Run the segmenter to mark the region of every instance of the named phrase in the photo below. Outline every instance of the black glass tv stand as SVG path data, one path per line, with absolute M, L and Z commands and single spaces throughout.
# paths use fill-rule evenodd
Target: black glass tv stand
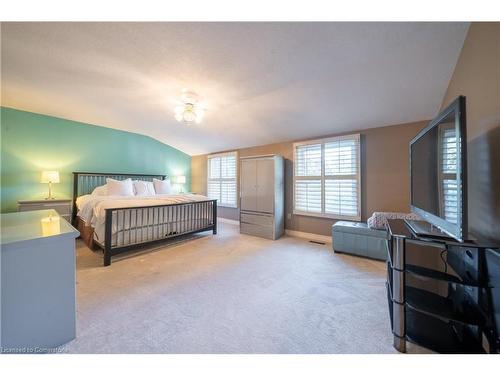
M 498 353 L 500 349 L 500 340 L 498 324 L 495 317 L 495 307 L 499 311 L 498 296 L 498 276 L 491 276 L 493 264 L 489 265 L 487 259 L 494 259 L 500 265 L 500 253 L 498 247 L 476 242 L 462 243 L 442 238 L 432 238 L 415 234 L 404 220 L 388 220 L 388 229 L 390 236 L 387 244 L 388 254 L 387 266 L 388 272 L 386 284 L 391 326 L 394 339 L 394 347 L 401 352 L 407 352 L 407 341 L 439 353 Z
M 448 234 L 441 230 L 437 227 L 425 221 L 413 220 L 408 219 L 404 219 L 405 223 L 416 236 L 422 236 L 434 238 L 440 238 L 448 240 L 454 240 Z

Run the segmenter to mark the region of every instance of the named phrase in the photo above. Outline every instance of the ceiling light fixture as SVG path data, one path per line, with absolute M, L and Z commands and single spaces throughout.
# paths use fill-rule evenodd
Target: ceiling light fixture
M 201 123 L 204 115 L 205 110 L 200 102 L 199 97 L 196 93 L 185 90 L 184 89 L 181 98 L 181 103 L 175 107 L 175 119 L 180 122 L 190 123 L 192 122 Z

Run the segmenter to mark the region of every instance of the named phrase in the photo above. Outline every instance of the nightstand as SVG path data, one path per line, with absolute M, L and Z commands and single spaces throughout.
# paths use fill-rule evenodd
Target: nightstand
M 59 215 L 64 218 L 71 223 L 72 205 L 72 199 L 44 199 L 42 200 L 22 200 L 18 201 L 18 211 L 31 211 L 53 209 L 58 212 Z

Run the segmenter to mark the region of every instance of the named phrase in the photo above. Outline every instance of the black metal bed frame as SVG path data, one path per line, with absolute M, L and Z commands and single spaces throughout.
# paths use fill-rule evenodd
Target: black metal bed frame
M 97 242 L 104 252 L 104 266 L 109 266 L 111 262 L 111 257 L 136 248 L 148 243 L 154 243 L 181 236 L 212 230 L 213 234 L 217 234 L 217 200 L 210 199 L 201 201 L 149 206 L 113 208 L 105 208 L 105 219 L 104 244 Z M 76 201 L 77 197 L 85 194 L 89 194 L 98 186 L 104 185 L 107 178 L 122 180 L 129 178 L 146 181 L 150 181 L 154 178 L 165 180 L 165 175 L 107 173 L 73 172 L 73 204 L 72 223 L 75 224 L 77 212 Z M 117 229 L 114 234 L 113 228 Z

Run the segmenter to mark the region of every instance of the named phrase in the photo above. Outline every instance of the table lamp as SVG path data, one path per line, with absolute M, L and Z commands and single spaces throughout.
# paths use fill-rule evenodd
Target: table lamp
M 54 199 L 51 192 L 51 187 L 52 183 L 58 183 L 60 182 L 59 173 L 58 171 L 42 171 L 41 178 L 41 183 L 48 183 L 49 185 L 49 194 L 47 198 L 44 198 L 48 200 L 50 199 Z
M 185 184 L 186 182 L 186 176 L 182 175 L 176 177 L 176 182 L 181 185 L 180 189 L 180 193 L 183 193 L 182 188 L 182 184 Z

